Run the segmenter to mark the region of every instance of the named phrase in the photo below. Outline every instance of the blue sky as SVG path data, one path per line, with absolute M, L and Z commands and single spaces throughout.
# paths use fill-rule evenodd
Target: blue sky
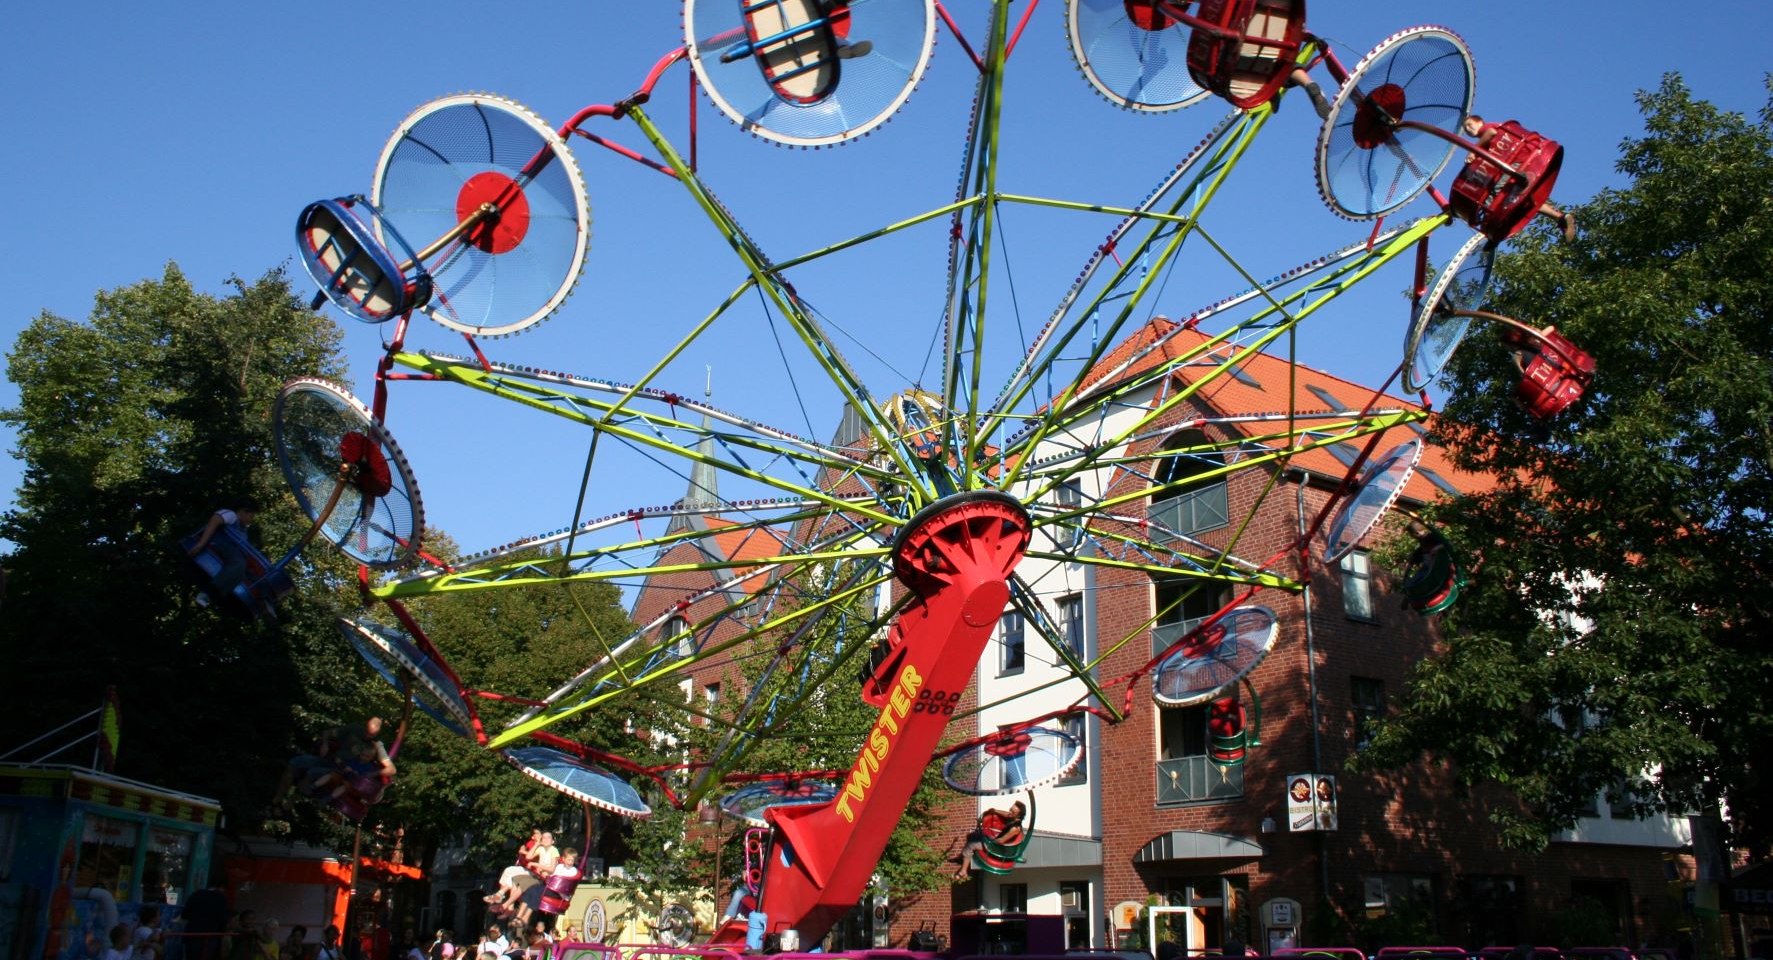
M 202 289 L 221 292 L 229 275 L 255 276 L 293 257 L 293 218 L 311 200 L 367 190 L 385 137 L 418 104 L 455 91 L 492 91 L 520 101 L 555 126 L 580 107 L 624 98 L 682 37 L 679 4 L 665 0 L 546 0 L 502 7 L 445 0 L 422 5 L 220 3 L 112 4 L 26 4 L 9 14 L 0 180 L 9 186 L 0 335 L 8 345 L 40 310 L 83 319 L 95 292 L 155 276 L 172 260 Z M 1476 109 L 1492 119 L 1512 117 L 1563 142 L 1568 152 L 1556 199 L 1578 202 L 1620 180 L 1613 168 L 1618 142 L 1640 130 L 1633 92 L 1679 70 L 1699 95 L 1749 113 L 1763 104 L 1764 39 L 1773 16 L 1763 3 L 1696 4 L 1679 12 L 1645 2 L 1318 0 L 1310 24 L 1350 64 L 1390 33 L 1417 24 L 1444 24 L 1467 39 L 1477 66 Z M 582 141 L 574 148 L 587 182 L 594 225 L 585 278 L 558 316 L 524 335 L 482 344 L 493 359 L 631 381 L 740 281 L 738 266 L 676 184 Z M 831 150 L 791 151 L 748 137 L 699 100 L 701 172 L 768 252 L 783 258 L 940 205 L 953 196 L 975 69 L 944 31 L 927 79 L 895 119 L 862 141 Z M 388 424 L 414 464 L 430 521 L 473 550 L 564 525 L 573 517 L 588 436 L 544 417 L 439 385 L 406 385 L 392 397 Z M 1226 112 L 1215 99 L 1176 113 L 1143 117 L 1115 109 L 1090 90 L 1068 55 L 1060 0 L 1042 0 L 1009 68 L 1001 188 L 1015 192 L 1130 206 Z M 1216 204 L 1210 230 L 1264 277 L 1366 235 L 1366 226 L 1337 219 L 1318 200 L 1311 172 L 1317 117 L 1295 96 L 1237 170 L 1237 188 Z M 806 285 L 854 358 L 879 355 L 877 390 L 889 394 L 894 375 L 910 381 L 938 310 L 946 248 L 940 230 L 923 230 L 845 254 Z M 698 394 L 712 365 L 715 403 L 811 436 L 829 436 L 837 411 L 770 374 L 777 347 L 761 325 L 740 323 L 694 344 L 659 385 Z M 1086 213 L 1007 213 L 990 325 L 1035 328 L 1113 221 Z M 1305 363 L 1363 382 L 1380 383 L 1399 360 L 1409 271 L 1399 264 L 1308 325 L 1301 342 Z M 684 484 L 670 466 L 598 476 L 585 516 L 675 500 Z M 1170 278 L 1154 308 L 1178 315 L 1241 288 L 1216 258 L 1200 256 Z M 367 398 L 382 331 L 334 315 L 344 327 L 356 393 Z M 668 73 L 650 111 L 680 144 L 688 127 L 687 66 Z M 419 319 L 409 345 L 460 353 L 461 338 Z M 980 43 L 983 0 L 949 0 L 954 15 Z M 645 143 L 631 125 L 598 120 L 591 128 L 637 149 Z M 0 484 L 11 504 L 20 464 L 0 458 Z M 17 401 L 13 386 L 2 384 L 0 405 Z M 1404 212 L 1431 213 L 1424 199 Z

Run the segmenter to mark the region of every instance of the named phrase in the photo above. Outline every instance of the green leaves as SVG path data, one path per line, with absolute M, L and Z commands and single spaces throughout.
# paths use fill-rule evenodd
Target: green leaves
M 5 742 L 17 743 L 93 707 L 111 683 L 120 690 L 126 731 L 118 769 L 126 775 L 221 798 L 235 814 L 251 817 L 267 801 L 285 757 L 309 735 L 299 711 L 310 630 L 324 629 L 326 597 L 294 596 L 284 606 L 284 629 L 247 625 L 197 608 L 175 544 L 219 507 L 245 495 L 267 503 L 258 531 L 273 558 L 306 524 L 286 497 L 270 451 L 269 411 L 281 384 L 292 376 L 339 373 L 336 330 L 297 301 L 281 272 L 273 272 L 223 298 L 197 293 L 173 265 L 160 278 L 101 293 L 84 323 L 44 314 L 25 327 L 8 354 L 8 375 L 19 388 L 19 403 L 0 416 L 16 428 L 25 478 L 0 532 L 15 548 L 5 560 L 9 579 L 8 616 L 0 621 L 0 655 L 11 667 L 0 681 L 15 700 L 34 704 L 4 720 Z M 296 572 L 305 579 L 335 562 L 319 556 Z
M 1773 129 L 1698 100 L 1672 75 L 1656 91 L 1640 94 L 1646 132 L 1623 143 L 1619 167 L 1632 184 L 1601 193 L 1575 211 L 1583 232 L 1574 245 L 1553 244 L 1549 230 L 1535 228 L 1497 262 L 1499 283 L 1486 308 L 1539 327 L 1550 322 L 1596 356 L 1598 371 L 1590 394 L 1552 422 L 1539 424 L 1512 403 L 1516 369 L 1503 347 L 1480 327 L 1449 368 L 1450 393 L 1438 434 L 1463 466 L 1497 477 L 1494 491 L 1436 507 L 1434 517 L 1478 568 L 1471 587 L 1450 614 L 1446 655 L 1421 663 L 1397 716 L 1358 761 L 1366 768 L 1410 762 L 1423 751 L 1455 761 L 1464 782 L 1504 782 L 1522 805 L 1492 813 L 1512 843 L 1534 847 L 1574 821 L 1595 795 L 1622 781 L 1644 777 L 1650 794 L 1639 808 L 1712 809 L 1727 801 L 1738 839 L 1766 846 L 1773 835 L 1762 784 L 1767 748 L 1764 692 L 1773 676 L 1773 651 L 1765 641 L 1773 608 L 1759 584 L 1773 568 L 1773 325 Z M 1580 732 L 1558 718 L 1580 718 Z

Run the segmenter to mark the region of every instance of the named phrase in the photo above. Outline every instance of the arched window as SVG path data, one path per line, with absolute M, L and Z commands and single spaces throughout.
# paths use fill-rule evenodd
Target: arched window
M 1228 525 L 1229 519 L 1225 479 L 1222 474 L 1191 484 L 1188 479 L 1218 470 L 1225 465 L 1224 454 L 1212 448 L 1212 442 L 1202 431 L 1192 429 L 1177 432 L 1166 439 L 1154 465 L 1153 483 L 1156 488 L 1148 516 L 1155 527 L 1154 536 L 1160 539 L 1194 535 Z
M 689 620 L 681 616 L 673 616 L 667 620 L 661 629 L 659 637 L 662 642 L 674 640 L 673 654 L 678 657 L 687 657 L 694 653 L 695 647 L 694 636 L 690 632 Z

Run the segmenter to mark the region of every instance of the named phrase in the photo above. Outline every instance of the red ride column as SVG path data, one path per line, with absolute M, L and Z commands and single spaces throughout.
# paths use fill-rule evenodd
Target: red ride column
M 1030 529 L 1027 514 L 1015 499 L 992 490 L 953 495 L 922 511 L 908 523 L 894 547 L 895 573 L 916 598 L 891 627 L 888 674 L 880 678 L 885 703 L 837 797 L 824 804 L 778 808 L 767 813 L 776 830 L 759 901 L 771 932 L 794 928 L 805 945 L 817 942 L 857 902 L 942 735 L 1010 596 L 1007 580 L 1025 553 Z

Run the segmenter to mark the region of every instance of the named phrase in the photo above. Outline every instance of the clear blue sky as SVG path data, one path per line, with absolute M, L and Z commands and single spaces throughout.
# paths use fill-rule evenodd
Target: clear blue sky
M 156 276 L 172 260 L 202 289 L 220 292 L 229 275 L 256 276 L 293 256 L 293 218 L 308 201 L 368 189 L 383 139 L 415 106 L 463 89 L 504 93 L 558 124 L 582 105 L 617 101 L 638 86 L 652 62 L 682 40 L 679 4 L 668 0 L 548 0 L 501 6 L 445 0 L 422 5 L 231 3 L 109 4 L 72 0 L 22 5 L 9 14 L 0 181 L 8 186 L 0 336 L 7 345 L 40 310 L 83 319 L 95 292 Z M 1494 119 L 1513 117 L 1564 142 L 1568 153 L 1556 198 L 1578 202 L 1616 182 L 1616 144 L 1640 130 L 1632 93 L 1677 70 L 1702 97 L 1751 113 L 1763 104 L 1769 7 L 1741 0 L 1679 7 L 1641 2 L 1317 0 L 1310 24 L 1350 64 L 1391 32 L 1421 23 L 1447 25 L 1469 41 L 1477 66 L 1476 110 Z M 630 381 L 738 283 L 742 273 L 678 186 L 581 141 L 595 229 L 585 279 L 558 316 L 527 334 L 483 344 L 494 359 Z M 894 121 L 860 142 L 832 150 L 790 151 L 745 136 L 700 102 L 702 172 L 772 256 L 789 256 L 944 203 L 953 195 L 975 70 L 944 31 L 928 79 Z M 571 518 L 588 435 L 448 386 L 409 385 L 394 395 L 388 423 L 414 463 L 430 520 L 473 550 L 564 525 Z M 1065 43 L 1061 0 L 1043 0 L 1010 66 L 1002 189 L 1129 206 L 1226 111 L 1217 100 L 1164 116 L 1132 116 L 1098 99 L 1075 69 Z M 1215 207 L 1211 229 L 1264 277 L 1364 235 L 1366 227 L 1337 219 L 1317 199 L 1312 172 L 1316 117 L 1294 96 L 1237 173 L 1239 190 Z M 838 263 L 813 295 L 832 321 L 887 354 L 920 355 L 938 311 L 945 247 L 939 230 L 875 245 Z M 697 343 L 660 385 L 699 394 L 706 365 L 714 366 L 715 403 L 800 432 L 827 437 L 837 414 L 822 398 L 797 396 L 768 372 L 776 347 L 755 325 Z M 1111 221 L 1083 214 L 1040 215 L 1006 214 L 1004 241 L 1013 282 L 995 280 L 992 323 L 1037 327 Z M 1409 277 L 1401 264 L 1369 285 L 1373 291 L 1308 323 L 1306 362 L 1362 382 L 1379 383 L 1399 360 Z M 665 467 L 648 474 L 599 476 L 589 515 L 675 500 L 684 484 Z M 1176 316 L 1239 288 L 1210 257 L 1196 257 L 1167 284 L 1156 309 Z M 357 392 L 367 398 L 381 332 L 342 318 Z M 676 138 L 687 129 L 686 66 L 669 74 L 651 111 Z M 459 353 L 461 338 L 421 319 L 411 345 Z M 983 0 L 949 0 L 955 15 L 979 41 Z M 592 128 L 637 148 L 644 145 L 632 127 L 601 121 Z M 10 504 L 20 465 L 2 459 L 0 481 Z M 881 361 L 910 379 L 919 374 L 897 355 Z M 2 385 L 0 404 L 16 402 L 15 388 Z M 1404 212 L 1431 213 L 1425 199 Z

